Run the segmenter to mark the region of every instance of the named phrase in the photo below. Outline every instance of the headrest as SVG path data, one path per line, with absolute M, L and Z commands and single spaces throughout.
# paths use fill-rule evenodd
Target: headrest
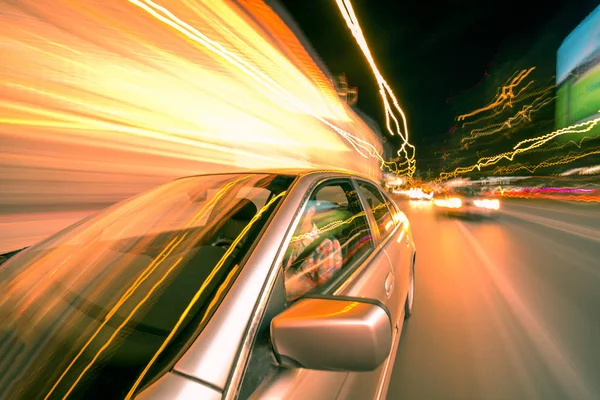
M 340 206 L 335 203 L 329 201 L 319 200 L 309 200 L 307 208 L 312 207 L 310 206 L 314 207 L 317 214 L 324 212 L 328 212 L 336 209 Z
M 239 220 L 248 221 L 252 219 L 257 213 L 257 208 L 255 204 L 250 200 L 243 197 L 236 205 L 232 210 L 234 213 L 231 219 Z

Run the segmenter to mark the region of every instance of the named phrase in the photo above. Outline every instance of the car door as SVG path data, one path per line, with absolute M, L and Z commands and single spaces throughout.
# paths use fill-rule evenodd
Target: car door
M 388 256 L 392 267 L 395 289 L 389 301 L 388 307 L 397 320 L 401 317 L 402 308 L 404 299 L 403 294 L 406 290 L 408 286 L 408 279 L 404 265 L 406 263 L 408 254 L 407 249 L 406 237 L 401 229 L 396 228 L 402 223 L 398 218 L 394 218 L 395 211 L 390 202 L 374 184 L 364 180 L 356 180 L 357 190 L 365 204 L 365 208 L 369 211 L 374 222 L 374 229 L 379 233 L 380 239 L 380 246 Z
M 386 253 L 375 251 L 380 240 L 350 178 L 336 178 L 319 181 L 309 193 L 299 215 L 296 231 L 290 240 L 283 244 L 286 251 L 279 278 L 282 283 L 272 293 L 285 292 L 279 295 L 272 294 L 267 309 L 281 310 L 296 300 L 299 292 L 295 288 L 290 292 L 293 276 L 286 275 L 286 265 L 292 265 L 286 259 L 288 253 L 292 254 L 292 245 L 310 233 L 301 231 L 305 220 L 310 215 L 315 229 L 333 240 L 337 240 L 343 256 L 339 271 L 309 293 L 336 295 L 350 295 L 379 300 L 387 305 L 390 297 L 388 293 L 393 292 L 393 284 L 386 289 L 386 282 L 392 271 Z M 383 372 L 382 368 L 369 372 L 356 373 L 310 370 L 299 368 L 282 368 L 273 363 L 273 355 L 267 339 L 270 320 L 275 313 L 266 312 L 261 323 L 263 331 L 257 335 L 242 384 L 241 395 L 249 398 L 290 399 L 363 399 L 374 398 L 378 391 Z
M 412 240 L 409 221 L 406 215 L 383 193 L 381 193 L 394 217 L 394 220 L 399 227 L 398 231 L 395 234 L 395 240 L 390 240 L 385 249 L 389 257 L 396 276 L 398 277 L 399 293 L 407 293 L 410 281 L 411 267 L 413 263 L 413 247 L 411 246 Z M 403 302 L 405 299 L 401 299 Z
M 374 255 L 364 267 L 361 277 L 357 277 L 341 294 L 351 296 L 370 298 L 376 298 L 387 306 L 394 320 L 394 334 L 393 343 L 397 343 L 398 336 L 401 326 L 401 307 L 403 303 L 401 299 L 401 293 L 398 287 L 398 281 L 385 250 L 395 240 L 390 236 L 394 234 L 396 224 L 383 198 L 374 186 L 364 180 L 355 180 L 355 186 L 360 197 L 362 205 L 370 222 L 371 230 L 377 238 L 378 246 Z M 382 386 L 391 369 L 393 360 L 388 358 L 376 371 L 359 373 L 350 373 L 338 398 L 349 399 L 355 399 L 378 398 L 380 393 L 384 391 Z

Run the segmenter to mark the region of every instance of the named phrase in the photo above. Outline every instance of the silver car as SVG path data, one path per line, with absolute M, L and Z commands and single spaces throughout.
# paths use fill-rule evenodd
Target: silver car
M 0 268 L 0 397 L 10 399 L 101 399 L 124 398 L 157 399 L 350 399 L 385 398 L 404 321 L 410 316 L 414 298 L 416 253 L 408 219 L 376 184 L 365 178 L 341 171 L 279 170 L 266 172 L 205 175 L 182 178 L 111 207 L 9 258 Z

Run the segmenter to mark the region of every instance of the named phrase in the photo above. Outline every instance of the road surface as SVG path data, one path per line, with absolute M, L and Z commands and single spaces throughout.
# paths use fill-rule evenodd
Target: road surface
M 579 204 L 545 201 L 512 201 L 505 204 L 498 221 L 473 221 L 436 217 L 431 203 L 398 202 L 410 218 L 417 248 L 417 287 L 414 314 L 404 329 L 388 395 L 388 399 L 600 399 L 600 206 L 596 204 Z

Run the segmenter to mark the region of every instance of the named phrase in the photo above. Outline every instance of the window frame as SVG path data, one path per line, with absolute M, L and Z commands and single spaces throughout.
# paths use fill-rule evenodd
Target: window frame
M 374 229 L 374 222 L 365 208 L 364 202 L 359 193 L 352 177 L 343 177 L 335 176 L 321 179 L 313 183 L 307 191 L 298 210 L 296 210 L 295 222 L 293 228 L 293 233 L 302 220 L 303 213 L 308 202 L 317 189 L 325 185 L 333 185 L 337 182 L 346 183 L 355 191 L 362 209 L 365 213 L 365 217 L 367 221 L 367 226 L 372 237 L 372 249 L 348 267 L 342 266 L 341 271 L 338 276 L 322 286 L 322 290 L 318 293 L 321 295 L 334 295 L 337 290 L 347 282 L 354 273 L 362 267 L 376 252 L 380 243 L 380 237 Z M 285 255 L 291 236 L 283 241 L 280 246 L 280 251 Z M 287 308 L 297 301 L 303 298 L 301 295 L 299 298 L 287 304 Z M 279 264 L 278 268 L 282 268 Z
M 398 228 L 399 225 L 394 217 L 394 213 L 388 204 L 388 202 L 392 204 L 391 200 L 387 198 L 377 186 L 377 185 L 370 181 L 363 178 L 355 178 L 354 180 L 356 184 L 356 190 L 360 197 L 363 204 L 363 208 L 369 210 L 367 214 L 369 214 L 373 225 L 372 230 L 376 232 L 379 239 L 379 245 L 384 245 L 393 235 Z M 359 187 L 361 182 L 373 186 L 375 190 L 379 192 L 390 215 L 394 226 L 394 228 L 385 235 L 381 235 L 377 221 L 369 205 L 367 200 L 364 195 L 360 192 Z
M 404 213 L 396 203 L 388 194 L 381 190 L 380 191 L 384 197 L 385 198 L 387 199 L 389 203 L 392 207 L 396 215 L 397 214 L 404 214 Z M 405 222 L 397 223 L 397 218 L 394 218 L 395 224 L 398 226 L 402 226 Z

